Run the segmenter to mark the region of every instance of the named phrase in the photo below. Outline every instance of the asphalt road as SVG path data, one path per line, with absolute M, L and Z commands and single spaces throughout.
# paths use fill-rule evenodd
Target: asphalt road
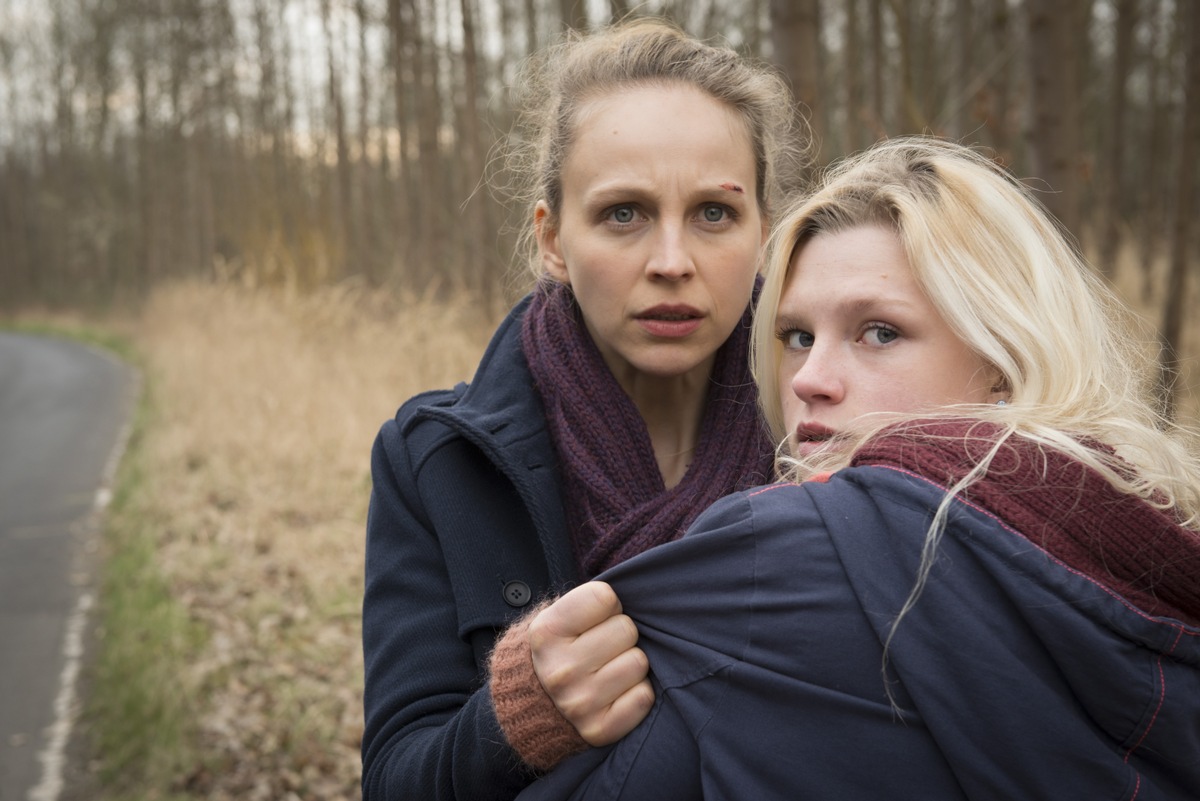
M 85 631 L 96 594 L 93 571 L 99 536 L 98 522 L 108 499 L 109 483 L 125 439 L 136 379 L 132 371 L 109 355 L 75 342 L 0 332 L 0 801 L 55 801 L 61 796 L 73 715 L 78 707 L 78 682 Z

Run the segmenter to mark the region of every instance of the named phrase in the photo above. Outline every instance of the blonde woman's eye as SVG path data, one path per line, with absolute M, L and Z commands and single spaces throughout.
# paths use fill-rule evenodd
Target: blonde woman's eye
M 886 345 L 895 341 L 899 336 L 899 332 L 893 327 L 882 324 L 871 324 L 864 335 L 864 339 L 872 344 L 881 345 Z
M 811 348 L 815 339 L 813 335 L 809 332 L 797 329 L 779 331 L 776 336 L 783 344 L 785 348 L 796 350 L 805 350 Z
M 710 205 L 705 207 L 703 213 L 705 221 L 711 223 L 715 223 L 722 222 L 727 217 L 727 212 L 724 207 L 716 205 Z

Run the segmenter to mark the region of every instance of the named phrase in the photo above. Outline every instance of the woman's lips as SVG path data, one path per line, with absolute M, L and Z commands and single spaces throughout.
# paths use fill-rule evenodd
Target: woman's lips
M 654 336 L 664 338 L 680 338 L 690 335 L 700 327 L 704 318 L 703 314 L 693 307 L 681 305 L 660 305 L 641 312 L 635 318 L 639 325 L 648 333 Z
M 829 447 L 831 438 L 835 436 L 836 432 L 829 428 L 815 424 L 805 424 L 797 427 L 794 433 L 795 451 L 797 455 L 808 456 Z

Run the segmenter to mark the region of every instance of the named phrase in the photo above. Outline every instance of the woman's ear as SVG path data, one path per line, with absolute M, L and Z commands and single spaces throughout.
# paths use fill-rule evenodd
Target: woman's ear
M 1006 405 L 1009 401 L 1011 397 L 1011 388 L 1005 377 L 997 367 L 990 365 L 987 368 L 990 381 L 990 392 L 988 403 L 1002 405 Z
M 547 275 L 563 284 L 569 285 L 570 281 L 561 250 L 561 245 L 557 225 L 547 203 L 541 199 L 535 206 L 534 215 L 535 233 L 542 265 Z

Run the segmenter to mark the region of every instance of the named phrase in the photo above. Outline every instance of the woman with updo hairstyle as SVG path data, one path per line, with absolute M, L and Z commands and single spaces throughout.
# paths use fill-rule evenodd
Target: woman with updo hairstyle
M 752 308 L 773 198 L 796 153 L 793 100 L 775 72 L 724 47 L 700 42 L 664 22 L 641 20 L 567 40 L 532 60 L 525 74 L 523 123 L 513 135 L 515 201 L 524 205 L 537 285 L 498 328 L 470 384 L 413 397 L 380 430 L 372 455 L 373 489 L 368 519 L 363 630 L 365 663 L 363 799 L 506 799 L 572 752 L 613 742 L 639 722 L 655 700 L 635 628 L 611 590 L 591 577 L 652 546 L 678 538 L 702 510 L 724 495 L 771 479 L 774 447 L 762 424 L 747 360 Z
M 1183 801 L 1200 797 L 1200 451 L 1197 433 L 1162 418 L 1155 393 L 1154 339 L 1095 273 L 1029 190 L 980 153 L 953 143 L 918 137 L 883 142 L 831 170 L 815 193 L 781 214 L 770 243 L 753 335 L 753 359 L 763 410 L 781 450 L 782 482 L 733 494 L 705 512 L 682 539 L 656 547 L 601 574 L 639 630 L 657 701 L 644 721 L 616 744 L 574 756 L 524 791 L 520 800 L 669 798 L 1006 800 L 1103 799 Z

